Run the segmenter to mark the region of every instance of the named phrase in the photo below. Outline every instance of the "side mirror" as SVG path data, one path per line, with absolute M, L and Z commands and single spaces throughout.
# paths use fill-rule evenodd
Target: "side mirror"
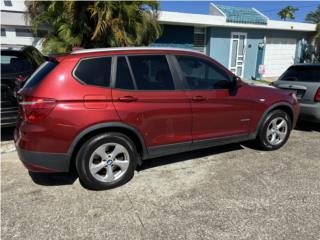
M 233 82 L 234 88 L 238 89 L 239 88 L 243 85 L 243 83 L 240 77 L 236 76 L 233 77 Z
M 236 76 L 235 75 L 232 79 L 232 80 L 230 88 L 230 95 L 236 95 L 237 91 L 243 84 L 242 80 L 240 80 L 242 79 Z

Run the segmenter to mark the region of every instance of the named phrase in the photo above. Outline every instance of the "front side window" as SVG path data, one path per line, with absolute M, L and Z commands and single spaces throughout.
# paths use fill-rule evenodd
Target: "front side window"
M 98 58 L 82 59 L 78 64 L 74 72 L 74 76 L 83 83 L 85 84 L 104 87 L 108 87 L 110 85 L 111 65 L 111 58 L 109 57 L 100 57 Z
M 130 56 L 128 57 L 132 70 L 137 87 L 138 90 L 174 90 L 175 88 L 173 78 L 167 61 L 166 56 L 162 55 L 142 55 L 138 56 Z
M 213 64 L 203 59 L 187 56 L 176 56 L 178 62 L 190 89 L 200 90 L 221 89 L 227 89 L 230 84 L 230 77 L 222 70 Z

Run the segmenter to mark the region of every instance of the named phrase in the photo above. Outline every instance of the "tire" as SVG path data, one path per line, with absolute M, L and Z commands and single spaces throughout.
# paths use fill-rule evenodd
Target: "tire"
M 122 185 L 129 181 L 134 175 L 137 164 L 137 160 L 139 156 L 133 143 L 128 137 L 120 133 L 114 132 L 106 133 L 95 136 L 87 141 L 80 149 L 76 158 L 76 168 L 81 182 L 84 187 L 94 190 L 105 190 L 117 187 Z
M 276 150 L 282 147 L 287 141 L 290 135 L 292 128 L 292 122 L 288 114 L 281 110 L 274 110 L 267 115 L 262 124 L 259 130 L 255 143 L 257 147 L 263 150 L 271 151 L 272 150 Z M 281 129 L 277 127 L 282 126 Z M 284 121 L 282 124 L 282 120 Z

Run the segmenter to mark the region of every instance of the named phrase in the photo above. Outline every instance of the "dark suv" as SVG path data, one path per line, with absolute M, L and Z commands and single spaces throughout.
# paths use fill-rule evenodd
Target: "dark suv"
M 38 67 L 46 60 L 44 56 L 35 48 L 31 46 L 2 45 L 1 45 L 1 127 L 8 127 L 15 126 L 18 113 L 18 104 L 15 96 L 15 92 L 23 85 L 25 81 L 35 70 Z
M 86 187 L 94 189 L 107 189 L 123 184 L 132 177 L 137 164 L 141 164 L 144 159 L 219 145 L 250 140 L 254 140 L 263 150 L 276 150 L 285 144 L 293 127 L 296 123 L 300 107 L 294 94 L 279 89 L 247 85 L 216 61 L 198 52 L 174 49 L 140 48 L 119 49 L 103 49 L 81 50 L 61 57 L 54 61 L 47 61 L 33 74 L 19 93 L 21 115 L 15 134 L 16 148 L 23 163 L 30 171 L 51 172 L 67 172 L 75 166 L 81 181 Z

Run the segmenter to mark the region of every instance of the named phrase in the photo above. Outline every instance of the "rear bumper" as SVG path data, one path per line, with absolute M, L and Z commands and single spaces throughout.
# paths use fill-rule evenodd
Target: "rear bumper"
M 316 103 L 310 104 L 300 103 L 300 114 L 299 119 L 309 121 L 316 122 L 320 122 L 320 103 Z
M 19 147 L 18 144 L 18 138 L 17 129 L 14 134 L 14 137 L 15 145 L 18 155 L 20 159 L 24 165 L 29 171 L 36 172 L 67 172 L 69 171 L 70 161 L 70 157 L 68 154 L 58 153 L 39 152 L 26 150 Z
M 70 157 L 66 154 L 56 154 L 52 153 L 36 152 L 24 150 L 16 146 L 17 151 L 20 159 L 24 165 L 27 169 L 33 172 L 68 172 L 69 170 Z

